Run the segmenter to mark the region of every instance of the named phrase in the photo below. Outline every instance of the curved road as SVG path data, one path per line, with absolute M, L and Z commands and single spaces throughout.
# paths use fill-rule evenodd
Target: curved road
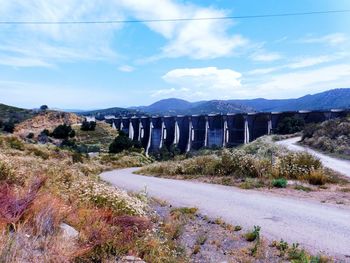
M 295 137 L 290 139 L 279 141 L 276 143 L 279 145 L 285 146 L 287 148 L 292 151 L 306 151 L 311 154 L 319 158 L 325 167 L 327 167 L 344 175 L 347 177 L 350 177 L 350 161 L 346 160 L 342 160 L 337 158 L 331 157 L 314 150 L 303 146 L 295 144 L 300 141 L 302 137 Z
M 310 201 L 299 200 L 251 190 L 242 190 L 237 188 L 225 186 L 185 181 L 144 176 L 133 174 L 135 168 L 110 171 L 100 175 L 102 179 L 130 191 L 142 191 L 146 188 L 149 195 L 165 200 L 176 206 L 198 207 L 202 213 L 214 218 L 221 217 L 224 221 L 236 225 L 241 225 L 250 229 L 254 225 L 260 225 L 264 236 L 273 240 L 283 239 L 289 242 L 297 242 L 314 252 L 324 252 L 345 259 L 345 255 L 349 256 L 346 260 L 350 261 L 350 210 Z

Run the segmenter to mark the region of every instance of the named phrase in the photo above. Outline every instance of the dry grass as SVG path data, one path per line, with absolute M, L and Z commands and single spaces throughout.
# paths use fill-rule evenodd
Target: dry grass
M 138 173 L 159 176 L 171 176 L 190 179 L 199 177 L 208 178 L 209 182 L 220 183 L 226 185 L 239 185 L 241 188 L 248 189 L 266 186 L 271 186 L 274 179 L 287 180 L 295 180 L 305 182 L 316 185 L 322 185 L 328 183 L 340 183 L 339 176 L 334 175 L 331 171 L 324 169 L 319 159 L 308 153 L 304 152 L 298 153 L 290 152 L 273 144 L 264 138 L 257 141 L 237 149 L 225 149 L 208 155 L 198 156 L 182 160 L 153 163 L 140 169 Z
M 122 153 L 118 155 L 104 155 L 90 159 L 83 156 L 81 162 L 74 162 L 73 157 L 75 153 L 52 146 L 44 146 L 28 144 L 15 137 L 0 136 L 0 262 L 98 262 L 129 254 L 141 257 L 149 262 L 180 262 L 181 255 L 176 252 L 176 245 L 172 243 L 169 236 L 164 236 L 157 231 L 153 231 L 153 225 L 148 217 L 148 207 L 141 199 L 129 195 L 124 191 L 115 188 L 101 182 L 96 175 L 105 170 L 133 165 L 140 165 L 151 160 L 139 154 Z M 66 236 L 61 227 L 62 222 L 71 226 L 79 233 L 77 238 Z M 42 178 L 43 175 L 46 179 L 45 184 Z

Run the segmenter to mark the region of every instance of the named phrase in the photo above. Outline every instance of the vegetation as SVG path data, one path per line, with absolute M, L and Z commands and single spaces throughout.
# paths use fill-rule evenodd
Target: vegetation
M 112 128 L 109 124 L 102 122 L 96 122 L 96 126 L 95 126 L 94 130 L 83 130 L 80 125 L 73 126 L 76 133 L 75 140 L 76 140 L 76 144 L 80 152 L 86 153 L 93 152 L 109 152 L 109 147 L 110 145 L 118 135 L 118 132 Z
M 346 118 L 329 120 L 319 124 L 315 124 L 309 125 L 304 129 L 302 137 L 302 143 L 316 149 L 329 153 L 338 155 L 345 158 L 349 158 L 350 154 L 350 117 Z
M 141 144 L 130 139 L 127 135 L 127 134 L 122 131 L 119 131 L 119 134 L 111 144 L 109 148 L 109 152 L 112 153 L 119 153 L 125 150 L 136 149 L 140 149 L 142 148 Z
M 132 196 L 121 190 L 103 183 L 95 176 L 104 170 L 132 165 L 142 165 L 143 159 L 138 155 L 131 155 L 124 153 L 110 156 L 106 154 L 90 159 L 80 155 L 80 162 L 74 162 L 75 153 L 48 145 L 27 144 L 16 137 L 0 136 L 0 262 L 113 262 L 116 258 L 129 254 L 137 256 L 148 262 L 184 262 L 183 257 L 176 240 L 170 239 L 170 233 L 165 226 L 158 226 L 152 221 L 145 198 Z M 63 229 L 64 225 L 71 227 L 77 233 L 69 236 Z
M 96 127 L 96 122 L 92 121 L 88 121 L 84 120 L 81 125 L 81 130 L 84 131 L 94 131 Z
M 286 134 L 293 134 L 302 131 L 305 126 L 305 123 L 303 119 L 302 118 L 294 117 L 286 117 L 280 122 L 279 123 L 276 131 L 278 135 L 279 134 L 285 135 Z
M 70 125 L 63 124 L 56 127 L 51 134 L 52 137 L 56 139 L 66 139 L 75 137 L 75 132 Z
M 211 152 L 204 152 L 204 155 L 197 156 L 170 161 L 154 163 L 148 166 L 141 168 L 140 173 L 149 174 L 160 176 L 164 175 L 169 176 L 199 177 L 206 176 L 213 178 L 221 178 L 221 183 L 230 185 L 233 182 L 241 181 L 241 187 L 247 189 L 257 187 L 272 185 L 278 187 L 286 187 L 286 180 L 296 180 L 310 183 L 316 185 L 321 185 L 329 182 L 333 182 L 333 175 L 328 171 L 323 168 L 321 162 L 315 157 L 305 152 L 297 153 L 290 152 L 271 143 L 268 138 L 264 137 L 250 144 L 237 149 L 227 149 Z
M 272 181 L 272 185 L 275 187 L 280 188 L 286 188 L 287 184 L 287 180 L 283 178 L 278 178 L 280 179 L 275 179 Z
M 6 132 L 13 133 L 15 124 L 19 123 L 34 116 L 35 114 L 32 110 L 28 110 L 15 107 L 8 106 L 3 104 L 0 104 L 0 130 L 2 129 Z

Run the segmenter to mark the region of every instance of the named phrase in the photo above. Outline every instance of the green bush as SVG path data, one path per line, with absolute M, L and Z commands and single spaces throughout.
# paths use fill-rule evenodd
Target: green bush
M 75 137 L 75 132 L 70 125 L 62 124 L 64 125 L 61 125 L 57 126 L 51 134 L 51 136 L 57 139 L 66 139 Z
M 6 121 L 3 125 L 3 131 L 10 133 L 13 133 L 15 128 L 15 124 L 13 122 L 9 121 L 7 123 Z
M 275 179 L 272 181 L 272 185 L 277 188 L 286 188 L 287 184 L 287 180 L 283 178 L 278 178 L 280 179 Z
M 245 234 L 245 238 L 248 242 L 252 242 L 256 240 L 259 240 L 260 238 L 260 233 L 261 227 L 259 226 L 254 226 L 254 227 L 253 231 L 249 232 Z
M 133 148 L 141 149 L 141 144 L 138 142 L 133 141 L 122 131 L 120 131 L 119 134 L 110 145 L 109 148 L 109 152 L 112 153 L 119 153 L 125 150 L 129 150 Z
M 81 130 L 84 131 L 94 131 L 96 127 L 96 122 L 92 121 L 88 122 L 90 121 L 83 121 L 82 125 L 81 126 Z
M 286 117 L 278 124 L 276 133 L 277 132 L 279 134 L 291 134 L 302 131 L 305 125 L 305 123 L 303 119 L 298 117 Z

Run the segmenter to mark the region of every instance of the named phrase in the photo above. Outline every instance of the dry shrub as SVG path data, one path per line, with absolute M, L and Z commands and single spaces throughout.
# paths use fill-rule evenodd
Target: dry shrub
M 324 185 L 327 181 L 327 177 L 324 172 L 323 170 L 317 169 L 319 170 L 314 170 L 310 172 L 309 176 L 307 178 L 308 182 L 313 185 Z
M 60 199 L 48 193 L 45 193 L 38 196 L 34 201 L 32 205 L 23 216 L 26 225 L 30 226 L 32 229 L 32 235 L 40 236 L 44 236 L 51 235 L 55 234 L 59 228 L 59 226 L 62 221 L 67 215 L 69 211 L 69 207 Z
M 299 152 L 297 153 L 289 153 L 280 157 L 278 162 L 279 176 L 288 179 L 293 179 L 302 180 L 307 179 L 308 176 L 312 171 L 317 170 L 322 168 L 322 164 L 320 160 L 312 155 L 306 152 Z
M 38 178 L 33 182 L 28 191 L 25 192 L 22 197 L 17 196 L 14 192 L 14 188 L 6 184 L 0 186 L 0 221 L 8 223 L 16 223 L 33 202 L 39 190 L 45 182 L 45 178 Z
M 0 161 L 0 182 L 3 181 L 5 181 L 7 183 L 13 183 L 14 181 L 14 173 L 12 169 L 9 164 L 4 162 Z

